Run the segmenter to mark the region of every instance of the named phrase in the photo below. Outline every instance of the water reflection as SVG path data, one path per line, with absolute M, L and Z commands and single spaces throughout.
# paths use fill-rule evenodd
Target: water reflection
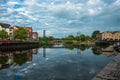
M 33 54 L 37 54 L 38 53 L 38 49 L 31 49 L 29 50 L 24 51 L 20 51 L 8 52 L 10 51 L 6 52 L 0 52 L 0 69 L 2 69 L 10 67 L 11 65 L 15 65 L 13 66 L 18 65 L 22 65 L 28 61 L 32 61 Z
M 99 55 L 102 54 L 106 56 L 117 55 L 118 54 L 118 50 L 117 52 L 113 47 L 113 45 L 110 45 L 105 47 L 103 46 L 104 47 L 100 46 L 94 46 L 92 47 L 92 51 L 95 55 Z
M 95 46 L 91 47 L 86 45 L 82 45 L 78 46 L 70 46 L 70 49 L 69 46 L 55 46 L 52 48 L 45 48 L 45 47 L 37 49 L 32 49 L 24 51 L 8 52 L 1 52 L 0 57 L 1 70 L 0 71 L 0 80 L 35 80 L 33 79 L 40 80 L 91 80 L 106 64 L 115 56 L 108 57 L 101 55 L 100 54 L 96 56 L 96 55 L 100 48 Z M 100 63 L 102 64 L 97 64 Z

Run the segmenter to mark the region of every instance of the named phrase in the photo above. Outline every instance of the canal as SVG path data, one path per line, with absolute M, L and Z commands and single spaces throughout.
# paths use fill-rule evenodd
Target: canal
M 0 52 L 0 80 L 91 80 L 96 74 L 100 72 L 100 70 L 104 68 L 106 64 L 110 62 L 114 57 L 113 55 L 111 56 L 110 57 L 109 53 L 103 53 L 97 52 L 96 48 L 94 48 L 90 47 L 85 49 L 83 48 L 69 48 L 59 47 L 56 47 L 52 48 L 46 48 L 32 49 L 23 51 L 5 52 Z

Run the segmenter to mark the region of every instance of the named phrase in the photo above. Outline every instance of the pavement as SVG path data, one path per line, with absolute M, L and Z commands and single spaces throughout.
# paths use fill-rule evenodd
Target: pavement
M 102 69 L 100 73 L 95 76 L 92 80 L 120 80 L 120 53 L 118 53 L 116 57 L 115 55 L 115 58 L 111 61 L 109 62 L 111 63 L 109 63 Z

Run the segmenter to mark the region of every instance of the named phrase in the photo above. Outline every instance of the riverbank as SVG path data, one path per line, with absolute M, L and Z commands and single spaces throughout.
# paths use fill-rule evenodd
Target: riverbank
M 118 55 L 111 61 L 109 61 L 111 62 L 107 64 L 106 67 L 103 68 L 100 73 L 95 76 L 92 80 L 120 80 L 120 53 L 118 53 Z
M 8 50 L 10 51 L 13 50 L 11 51 L 22 50 L 35 48 L 38 48 L 39 46 L 39 42 L 35 41 L 27 41 L 23 42 L 25 41 L 19 42 L 21 41 L 16 41 L 14 42 L 2 42 L 0 45 L 0 51 L 8 51 Z

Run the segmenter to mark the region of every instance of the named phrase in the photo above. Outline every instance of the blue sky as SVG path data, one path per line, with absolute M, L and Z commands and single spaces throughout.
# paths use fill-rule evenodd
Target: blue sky
M 106 31 L 120 31 L 120 0 L 0 0 L 0 22 L 7 23 L 12 24 L 10 25 L 26 26 L 33 27 L 33 30 L 38 32 L 41 37 L 43 33 L 43 30 L 46 30 L 46 34 L 49 35 L 51 35 L 55 37 L 64 37 L 68 35 L 77 35 L 77 31 L 78 32 L 88 35 L 92 35 L 90 34 L 95 30 L 100 30 L 101 32 Z

